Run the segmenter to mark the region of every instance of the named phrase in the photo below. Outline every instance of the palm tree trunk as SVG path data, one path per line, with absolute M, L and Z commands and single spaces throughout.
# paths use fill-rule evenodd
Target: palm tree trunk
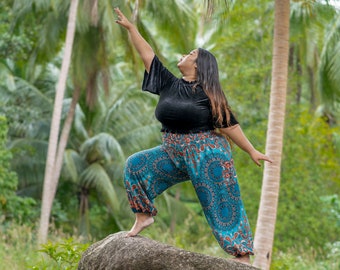
M 273 159 L 273 163 L 265 163 L 261 198 L 255 236 L 254 242 L 255 250 L 255 255 L 254 266 L 264 269 L 269 269 L 271 261 L 277 210 L 280 180 L 280 172 L 283 140 L 285 112 L 288 68 L 289 46 L 289 36 L 290 0 L 275 0 L 275 14 L 274 37 L 272 68 L 272 76 L 270 100 L 269 118 L 267 135 L 266 150 L 266 154 Z
M 56 158 L 54 169 L 53 180 L 54 183 L 58 183 L 59 178 L 61 173 L 64 153 L 67 145 L 69 135 L 72 125 L 76 108 L 80 95 L 81 90 L 80 87 L 75 87 L 75 89 L 73 93 L 72 102 L 71 102 L 67 117 L 66 117 L 62 131 L 60 136 Z M 56 194 L 52 194 L 54 198 L 54 196 Z
M 89 191 L 87 188 L 83 187 L 82 187 L 80 192 L 80 196 L 79 215 L 79 232 L 82 237 L 87 240 L 89 237 L 90 233 L 89 214 L 89 200 L 88 202 Z
M 69 17 L 68 21 L 64 55 L 60 75 L 56 89 L 56 94 L 52 119 L 46 164 L 42 200 L 42 204 L 38 236 L 38 244 L 44 244 L 47 240 L 49 221 L 55 192 L 58 184 L 53 175 L 54 175 L 56 155 L 60 125 L 60 120 L 67 76 L 70 64 L 74 38 L 78 3 L 78 0 L 72 0 L 70 6 Z

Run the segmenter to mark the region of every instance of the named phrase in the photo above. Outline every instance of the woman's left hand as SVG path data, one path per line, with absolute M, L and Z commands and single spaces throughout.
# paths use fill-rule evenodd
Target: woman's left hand
M 256 165 L 261 166 L 261 165 L 260 161 L 262 160 L 272 163 L 273 161 L 267 156 L 258 151 L 258 150 L 255 149 L 249 153 L 250 156 L 255 163 Z

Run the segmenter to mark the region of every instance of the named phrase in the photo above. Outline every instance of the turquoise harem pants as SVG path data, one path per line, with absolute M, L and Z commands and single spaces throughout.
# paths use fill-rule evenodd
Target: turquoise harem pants
M 154 216 L 158 213 L 152 201 L 164 191 L 173 185 L 190 179 L 194 187 L 209 225 L 220 246 L 228 253 L 234 256 L 253 255 L 253 239 L 245 210 L 240 196 L 240 192 L 229 143 L 223 136 L 211 131 L 198 133 L 182 134 L 164 132 L 162 145 L 133 154 L 127 160 L 124 172 L 124 182 L 131 208 L 134 213 L 149 213 Z

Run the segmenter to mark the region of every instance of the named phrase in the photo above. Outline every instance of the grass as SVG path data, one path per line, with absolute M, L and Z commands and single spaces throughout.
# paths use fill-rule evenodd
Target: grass
M 0 265 L 0 270 L 4 270 L 11 269 L 11 270 L 28 269 L 28 265 L 33 265 L 38 258 L 37 249 L 34 238 L 34 234 L 30 227 L 20 226 L 14 226 L 0 231 L 0 236 L 1 240 L 0 247 L 0 261 L 2 262 Z
M 13 226 L 4 230 L 0 230 L 0 236 L 1 240 L 0 247 L 0 270 L 24 270 L 31 269 L 35 270 L 46 269 L 60 269 L 67 270 L 76 269 L 80 257 L 84 250 L 88 247 L 89 243 L 83 244 L 81 238 L 73 238 L 62 233 L 62 232 L 54 230 L 50 241 L 44 245 L 38 246 L 36 239 L 36 231 L 30 227 L 24 225 L 22 226 Z
M 340 242 L 336 242 L 326 247 L 327 251 L 327 256 L 320 256 L 320 252 L 312 248 L 307 249 L 297 248 L 293 248 L 286 252 L 277 252 L 271 266 L 271 269 L 276 270 L 293 270 L 297 269 L 302 270 L 336 270 L 340 269 Z
M 76 269 L 79 260 L 82 253 L 88 247 L 89 243 L 83 244 L 80 238 L 68 236 L 57 230 L 52 230 L 50 236 L 51 240 L 47 244 L 42 247 L 38 248 L 36 240 L 36 231 L 30 227 L 17 225 L 9 228 L 0 230 L 0 270 L 24 270 L 31 269 L 35 270 L 50 269 L 56 270 L 60 269 L 67 270 Z M 340 269 L 340 241 L 328 246 L 328 256 L 321 258 L 316 250 L 293 248 L 286 252 L 275 251 L 272 263 L 271 270 L 293 270 L 297 269 L 302 270 L 335 270 Z M 193 235 L 189 234 L 187 230 L 183 229 L 173 233 L 167 232 L 155 226 L 146 230 L 142 235 L 177 247 L 192 251 L 214 256 L 228 258 L 228 257 L 216 243 L 204 226 L 197 226 L 197 232 L 193 241 Z M 198 234 L 201 237 L 197 238 Z

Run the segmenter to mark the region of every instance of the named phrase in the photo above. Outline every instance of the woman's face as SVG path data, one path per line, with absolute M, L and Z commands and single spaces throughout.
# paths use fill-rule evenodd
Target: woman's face
M 196 67 L 196 60 L 198 56 L 198 49 L 194 49 L 196 50 L 193 50 L 188 54 L 183 55 L 180 59 L 177 65 L 177 66 L 180 70 L 185 69 L 191 69 L 191 68 L 195 69 Z

